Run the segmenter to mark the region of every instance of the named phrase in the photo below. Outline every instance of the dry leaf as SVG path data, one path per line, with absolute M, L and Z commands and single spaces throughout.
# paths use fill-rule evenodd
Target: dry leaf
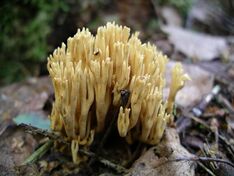
M 194 58 L 198 60 L 211 60 L 217 58 L 221 56 L 226 56 L 228 52 L 228 47 L 227 43 L 225 39 L 221 37 L 215 37 L 201 33 L 196 32 L 176 27 L 172 26 L 166 26 L 162 27 L 162 30 L 169 35 L 169 40 L 174 44 L 176 49 L 181 52 L 187 56 L 191 58 Z
M 151 148 L 136 161 L 130 171 L 129 175 L 134 176 L 145 176 L 147 175 L 156 176 L 160 175 L 165 176 L 193 176 L 195 173 L 195 164 L 193 161 L 167 162 L 165 161 L 180 158 L 192 157 L 193 155 L 191 154 L 180 144 L 179 137 L 175 129 L 169 128 L 165 131 L 165 134 L 160 144 L 156 146 Z
M 52 85 L 48 77 L 43 77 L 45 78 L 33 78 L 23 82 L 13 84 L 9 86 L 4 87 L 0 89 L 0 120 L 11 119 L 18 115 L 22 113 L 33 112 L 37 112 L 44 116 L 46 118 L 48 117 L 42 109 L 44 106 L 49 96 L 53 92 Z

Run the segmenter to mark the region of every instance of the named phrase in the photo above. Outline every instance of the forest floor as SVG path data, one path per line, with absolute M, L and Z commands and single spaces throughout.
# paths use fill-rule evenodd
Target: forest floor
M 234 24 L 233 17 L 223 13 L 215 13 L 218 7 L 213 4 L 200 0 L 195 2 L 188 12 L 186 20 L 176 8 L 170 5 L 160 5 L 150 1 L 139 1 L 139 3 L 132 3 L 128 1 L 115 2 L 116 7 L 111 6 L 111 10 L 101 11 L 97 14 L 107 21 L 114 21 L 131 27 L 141 32 L 140 38 L 144 41 L 149 41 L 154 44 L 171 59 L 166 67 L 168 71 L 177 61 L 181 62 L 185 71 L 191 78 L 179 92 L 176 98 L 175 117 L 175 122 L 173 126 L 167 128 L 159 145 L 151 146 L 139 143 L 130 146 L 124 141 L 116 136 L 114 132 L 109 134 L 100 153 L 95 150 L 102 138 L 101 134 L 95 138 L 97 142 L 88 150 L 80 149 L 80 154 L 88 159 L 79 166 L 73 163 L 69 154 L 54 149 L 53 142 L 69 145 L 55 134 L 46 130 L 49 126 L 48 116 L 51 111 L 53 100 L 53 89 L 50 79 L 47 75 L 30 78 L 24 81 L 5 86 L 0 88 L 0 175 L 10 176 L 17 175 L 103 175 L 130 175 L 134 176 L 141 175 L 171 175 L 175 176 L 184 175 L 234 175 Z M 166 71 L 167 80 L 170 80 L 170 72 Z M 220 10 L 227 11 L 224 6 L 219 6 Z M 168 82 L 164 91 L 168 93 Z M 89 10 L 83 12 L 88 16 Z M 84 16 L 83 21 L 88 20 Z

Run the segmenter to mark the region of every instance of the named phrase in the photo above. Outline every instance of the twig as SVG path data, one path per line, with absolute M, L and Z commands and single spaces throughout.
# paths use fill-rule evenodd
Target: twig
M 99 145 L 96 153 L 98 154 L 96 156 L 95 154 L 89 162 L 88 165 L 91 166 L 97 158 L 102 164 L 109 166 L 111 168 L 112 168 L 121 173 L 122 171 L 126 172 L 126 170 L 125 168 L 121 166 L 110 162 L 110 161 L 103 159 L 99 157 L 101 150 L 105 144 L 108 138 L 115 127 L 116 127 L 118 115 L 119 113 L 119 107 L 114 107 L 113 114 L 113 118 L 112 118 L 110 123 Z M 127 104 L 129 99 L 130 93 L 128 90 L 121 90 L 120 93 L 121 93 L 120 106 L 125 107 Z
M 218 162 L 226 164 L 234 168 L 234 164 L 229 161 L 217 158 L 203 157 L 193 156 L 195 157 L 184 157 L 173 159 L 169 159 L 167 160 L 158 166 L 165 164 L 169 162 L 173 162 L 188 161 L 196 161 L 211 162 Z
M 234 149 L 233 144 L 232 146 L 228 140 L 227 142 L 227 139 L 221 134 L 214 134 L 217 135 L 219 139 L 225 143 L 229 148 L 227 150 L 233 157 L 234 155 Z M 188 116 L 186 117 L 189 117 L 194 120 L 198 123 L 202 124 L 205 128 L 209 130 L 213 133 L 215 133 L 214 130 L 211 129 L 211 127 L 207 125 L 204 121 L 198 118 L 193 116 L 191 114 Z
M 182 132 L 184 130 L 190 126 L 191 126 L 191 119 L 192 119 L 202 124 L 207 127 L 206 123 L 198 118 L 196 117 L 200 117 L 203 113 L 205 109 L 214 97 L 215 96 L 219 93 L 220 89 L 220 87 L 221 86 L 217 85 L 215 86 L 214 86 L 211 92 L 203 99 L 201 101 L 197 106 L 193 108 L 183 112 L 182 116 L 176 123 L 178 128 L 177 129 L 178 133 Z M 189 119 L 185 117 L 190 117 L 190 119 Z
M 197 117 L 190 113 L 186 114 L 186 116 L 187 117 L 195 121 L 196 122 L 200 123 L 201 124 L 205 127 L 210 129 L 210 126 L 206 124 L 207 123 L 203 120 Z
M 223 95 L 219 94 L 217 97 L 217 101 L 223 105 L 225 108 L 226 106 L 226 108 L 229 112 L 230 114 L 234 114 L 234 109 L 230 103 Z
M 103 164 L 110 168 L 114 169 L 114 170 L 118 172 L 116 173 L 127 173 L 127 169 L 117 164 L 110 162 L 109 160 L 103 159 L 99 157 L 99 161 Z
M 112 131 L 116 126 L 117 118 L 118 118 L 119 110 L 121 108 L 117 107 L 114 107 L 113 115 L 113 119 L 112 117 L 111 122 L 106 131 L 101 141 L 98 149 L 98 154 L 101 147 L 102 149 L 108 137 Z M 125 107 L 126 107 L 129 101 L 130 93 L 130 91 L 126 89 L 122 89 L 120 92 L 120 106 Z
M 202 124 L 204 127 L 214 133 L 215 133 L 215 131 L 201 119 L 198 118 L 194 116 L 190 113 L 186 113 L 188 114 L 185 113 L 188 118 L 189 118 L 197 122 L 198 123 Z M 228 150 L 231 155 L 234 156 L 234 148 L 230 143 L 223 135 L 219 134 L 217 134 L 218 138 L 222 141 L 229 147 L 230 151 Z
M 42 130 L 36 127 L 30 126 L 25 124 L 21 124 L 18 126 L 21 126 L 27 130 L 25 131 L 31 134 L 39 134 L 44 136 L 50 138 L 50 140 L 42 146 L 27 159 L 26 160 L 23 164 L 33 163 L 47 152 L 54 140 L 62 143 L 66 145 L 70 145 L 71 144 L 60 136 L 52 132 L 46 130 Z M 84 149 L 79 149 L 78 153 L 79 152 L 84 155 L 97 159 L 98 161 L 108 167 L 113 169 L 117 172 L 119 173 L 123 173 L 127 172 L 127 169 L 123 167 L 108 160 L 98 156 L 94 153 L 90 151 L 82 150 Z M 39 154 L 41 153 L 38 158 L 37 157 L 38 153 Z M 45 151 L 44 152 L 44 153 L 41 152 Z
M 110 124 L 107 129 L 101 141 L 100 142 L 96 151 L 97 155 L 93 155 L 95 156 L 91 158 L 88 164 L 88 166 L 91 166 L 95 161 L 99 159 L 100 160 L 99 156 L 103 147 L 104 146 L 106 142 L 108 137 L 112 131 L 116 123 L 117 116 L 119 111 L 118 109 L 114 108 L 114 110 L 113 114 L 114 118 L 112 118 Z M 110 166 L 111 168 L 111 165 Z
M 219 134 L 219 136 L 220 140 L 221 140 L 228 146 L 227 150 L 232 156 L 233 159 L 234 157 L 234 148 L 232 144 L 231 145 L 229 141 L 227 141 L 227 140 L 223 135 Z
M 35 162 L 39 159 L 49 150 L 53 143 L 53 142 L 54 141 L 50 140 L 48 141 L 44 144 L 25 160 L 22 165 L 31 164 Z
M 216 158 L 216 153 L 218 152 L 217 148 L 213 148 L 213 146 L 210 146 L 207 140 L 206 139 L 206 144 L 204 144 L 204 146 L 201 150 L 201 151 L 204 155 L 206 157 Z M 209 163 L 211 168 L 214 170 L 218 168 L 218 167 L 217 163 L 213 162 L 211 162 Z
M 203 163 L 198 161 L 198 164 L 207 172 L 211 175 L 214 176 L 216 176 L 212 171 L 203 164 L 201 164 Z
M 95 153 L 81 149 L 79 149 L 79 151 L 80 153 L 90 157 L 94 157 L 94 158 L 98 159 L 99 162 L 105 165 L 110 168 L 114 169 L 115 170 L 119 173 L 126 173 L 127 171 L 127 169 L 123 167 L 108 160 L 96 155 Z
M 193 108 L 192 111 L 195 116 L 200 117 L 203 113 L 204 111 L 207 106 L 215 96 L 219 93 L 220 89 L 221 89 L 219 85 L 215 85 L 217 86 L 214 86 L 211 92 L 203 99 L 202 100 L 199 104 L 198 106 Z
M 113 118 L 112 118 L 110 123 L 106 130 L 106 131 L 100 142 L 96 152 L 98 156 L 100 154 L 101 150 L 105 144 L 108 138 L 115 127 L 116 127 L 118 115 L 119 113 L 119 106 L 112 108 L 114 109 L 112 113 Z M 128 103 L 129 98 L 130 94 L 131 93 L 127 90 L 124 89 L 120 91 L 121 96 L 120 99 L 120 106 L 125 107 Z M 94 162 L 96 158 L 94 157 L 89 161 L 88 165 L 90 166 Z
M 62 137 L 58 135 L 53 132 L 47 130 L 43 130 L 39 128 L 25 124 L 21 124 L 23 123 L 19 124 L 19 126 L 24 128 L 25 129 L 27 133 L 34 134 L 39 135 L 37 134 L 50 138 L 52 140 L 53 140 L 66 144 L 71 144 L 68 142 Z
M 234 95 L 234 83 L 233 85 L 232 81 L 227 81 L 229 80 L 225 79 L 225 77 L 217 75 L 215 75 L 215 79 L 222 84 L 225 85 L 227 90 L 233 95 Z
M 209 130 L 213 133 L 215 133 L 215 131 L 208 125 L 202 120 L 194 116 L 190 113 L 189 113 L 185 115 L 187 116 L 187 117 L 197 122 L 198 123 L 202 124 L 205 128 Z M 222 141 L 229 147 L 230 151 L 228 150 L 231 155 L 234 156 L 234 148 L 230 143 L 223 135 L 219 134 L 214 134 L 217 135 L 220 140 Z
M 139 155 L 142 150 L 143 143 L 141 142 L 140 141 L 137 145 L 137 146 L 131 157 L 128 162 L 123 166 L 127 167 L 130 167 L 139 156 Z
M 97 152 L 98 153 L 100 153 L 101 148 L 102 149 L 106 142 L 108 137 L 114 128 L 116 124 L 117 120 L 117 118 L 119 110 L 115 109 L 114 112 L 114 118 L 111 119 L 111 122 L 106 131 L 98 147 Z

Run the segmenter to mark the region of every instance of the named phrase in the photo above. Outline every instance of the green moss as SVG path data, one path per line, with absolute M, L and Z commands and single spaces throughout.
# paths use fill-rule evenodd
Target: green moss
M 35 75 L 39 72 L 39 63 L 46 60 L 47 54 L 50 49 L 47 40 L 48 35 L 52 30 L 51 23 L 56 14 L 60 11 L 68 11 L 68 5 L 64 1 L 60 0 L 55 0 L 51 1 L 41 0 L 40 1 L 34 0 L 22 0 L 20 1 L 5 1 L 1 2 L 0 19 L 0 25 L 1 23 L 0 32 L 0 84 L 6 84 L 11 82 L 20 80 L 28 76 Z

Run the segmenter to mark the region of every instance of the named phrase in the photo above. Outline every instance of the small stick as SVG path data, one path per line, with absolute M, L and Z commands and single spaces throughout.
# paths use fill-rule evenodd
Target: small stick
M 195 116 L 200 117 L 203 113 L 208 104 L 209 104 L 214 97 L 215 96 L 218 94 L 221 88 L 219 85 L 215 85 L 211 92 L 212 93 L 210 93 L 203 99 L 202 100 L 199 104 L 198 106 L 193 108 L 192 111 Z
M 126 163 L 125 167 L 130 167 L 139 156 L 138 156 L 140 151 L 141 151 L 143 144 L 144 143 L 139 142 L 137 145 L 137 146 L 129 161 Z
M 230 114 L 234 114 L 234 109 L 230 103 L 223 95 L 219 94 L 217 97 L 218 102 L 221 103 L 225 108 L 226 106 L 226 108 L 229 112 Z
M 198 161 L 213 162 L 211 161 L 223 163 L 228 165 L 234 168 L 234 164 L 227 160 L 216 158 L 202 157 L 191 157 L 189 158 L 178 158 L 173 161 L 176 161 L 176 162 L 179 161 L 187 160 L 190 161 L 188 160 L 193 161 Z M 174 160 L 172 160 L 170 160 L 172 161 Z
M 228 147 L 227 149 L 228 151 L 232 156 L 233 158 L 234 156 L 234 147 L 233 146 L 223 135 L 219 134 L 218 136 L 222 142 L 223 141 Z
M 114 118 L 112 118 L 110 124 L 107 129 L 101 141 L 100 142 L 96 151 L 97 155 L 96 155 L 90 159 L 89 163 L 88 164 L 90 167 L 98 158 L 97 154 L 98 155 L 100 155 L 101 151 L 107 140 L 107 139 L 112 131 L 116 123 L 117 116 L 119 111 L 118 109 L 114 109 L 114 113 L 113 113 Z
M 66 145 L 70 145 L 70 143 L 66 141 L 60 136 L 52 132 L 45 130 L 39 129 L 39 128 L 24 124 L 20 124 L 19 126 L 21 126 L 27 130 L 25 131 L 31 134 L 39 134 L 49 138 L 51 139 L 48 141 L 36 151 L 28 158 L 25 160 L 23 164 L 27 164 L 32 163 L 39 159 L 41 157 L 46 153 L 53 143 L 53 141 L 57 141 L 62 143 Z M 105 165 L 110 168 L 114 169 L 116 172 L 121 173 L 126 173 L 127 171 L 127 169 L 121 166 L 101 157 L 97 156 L 96 155 L 96 154 L 90 151 L 82 150 L 84 149 L 79 149 L 79 151 L 80 153 L 90 157 L 96 158 L 99 162 Z
M 117 164 L 113 163 L 108 160 L 100 158 L 99 159 L 100 162 L 108 167 L 113 169 L 119 173 L 127 173 L 127 169 Z
M 201 124 L 205 127 L 210 129 L 210 126 L 206 124 L 206 122 L 200 118 L 197 117 L 190 113 L 186 114 L 186 116 L 187 117 L 195 121 L 196 122 L 200 123 Z
M 104 146 L 104 145 L 108 137 L 112 131 L 113 129 L 116 125 L 117 120 L 119 112 L 119 108 L 115 107 L 114 110 L 113 117 L 108 128 L 107 129 L 100 143 L 98 151 L 99 150 Z M 124 89 L 120 91 L 121 98 L 120 99 L 120 106 L 124 107 L 123 108 L 127 106 L 129 100 L 130 94 L 130 92 L 126 89 Z
M 214 129 L 213 131 L 210 126 L 206 124 L 203 120 L 198 118 L 194 116 L 190 113 L 186 113 L 188 114 L 184 113 L 187 115 L 185 116 L 197 122 L 198 123 L 202 124 L 204 127 L 214 133 Z M 234 156 L 234 147 L 229 143 L 231 142 L 228 142 L 226 138 L 222 135 L 221 134 L 217 134 L 218 138 L 222 140 L 227 146 L 228 144 L 229 149 L 230 149 L 229 153 L 233 156 Z
M 184 157 L 173 159 L 169 159 L 162 163 L 163 164 L 165 164 L 169 162 L 173 162 L 188 161 L 199 161 L 210 162 L 215 161 L 213 162 L 218 162 L 226 164 L 234 168 L 234 164 L 229 161 L 217 158 L 204 157 L 200 157 L 197 156 L 193 157 Z
M 203 163 L 198 161 L 198 164 L 207 172 L 211 175 L 214 176 L 216 176 L 212 171 L 203 164 L 201 164 Z
M 53 143 L 53 141 L 51 140 L 49 140 L 38 149 L 29 156 L 22 164 L 23 165 L 31 164 L 35 162 L 39 159 L 49 150 Z
M 206 123 L 204 123 L 197 118 L 196 117 L 199 117 L 202 115 L 205 109 L 214 97 L 215 96 L 219 93 L 220 89 L 221 89 L 219 85 L 215 85 L 217 86 L 214 86 L 211 92 L 203 99 L 201 101 L 197 106 L 193 107 L 193 108 L 183 112 L 182 117 L 179 118 L 176 123 L 178 127 L 177 129 L 178 133 L 182 132 L 184 130 L 190 126 L 191 126 L 191 123 L 191 116 L 193 120 L 200 121 L 203 125 Z M 190 118 L 186 118 L 189 117 L 190 117 Z M 195 117 L 193 116 L 197 116 Z
M 187 117 L 197 122 L 198 123 L 202 124 L 204 127 L 214 133 L 215 133 L 214 130 L 212 130 L 210 126 L 206 124 L 203 120 L 198 118 L 194 116 L 190 113 L 187 113 L 186 116 Z M 222 141 L 229 147 L 230 151 L 228 150 L 231 155 L 234 156 L 234 148 L 227 140 L 223 135 L 219 134 L 216 133 L 215 136 L 216 134 L 221 141 Z
M 40 135 L 50 138 L 52 140 L 54 140 L 65 144 L 69 144 L 65 139 L 53 132 L 47 130 L 43 130 L 39 128 L 25 124 L 21 123 L 20 125 L 19 123 L 19 126 L 24 128 L 25 129 L 27 133 Z
M 84 149 L 79 149 L 79 151 L 80 153 L 90 157 L 93 157 L 99 160 L 99 162 L 105 165 L 110 168 L 114 169 L 115 170 L 119 173 L 126 173 L 127 171 L 128 170 L 120 165 L 114 163 L 108 160 L 98 156 L 96 156 L 96 154 L 92 152 L 83 150 Z
M 117 120 L 117 118 L 119 110 L 115 109 L 114 112 L 114 118 L 112 118 L 110 124 L 107 129 L 98 147 L 97 153 L 98 152 L 99 154 L 101 149 L 102 149 L 106 142 L 108 137 L 114 128 L 116 124 Z
M 232 81 L 229 81 L 222 76 L 216 75 L 215 74 L 215 79 L 219 82 L 225 86 L 226 86 L 226 88 L 233 96 L 234 94 L 234 83 L 233 85 Z
M 113 113 L 113 117 L 110 122 L 109 126 L 108 126 L 106 131 L 96 151 L 97 155 L 100 155 L 102 149 L 111 133 L 116 126 L 117 122 L 118 115 L 119 111 L 119 107 L 114 107 Z M 120 93 L 121 94 L 120 105 L 121 106 L 125 107 L 127 104 L 129 99 L 130 93 L 128 90 L 121 90 Z M 90 166 L 94 163 L 97 158 L 100 157 L 95 155 L 95 157 L 92 157 L 88 164 Z M 108 162 L 111 167 L 115 166 L 111 164 L 110 163 L 107 159 L 106 161 L 108 161 L 107 164 Z M 120 166 L 120 167 L 124 168 L 121 166 Z M 117 170 L 116 167 L 115 169 Z M 122 170 L 124 169 L 119 169 Z M 100 161 L 100 158 L 99 159 Z

